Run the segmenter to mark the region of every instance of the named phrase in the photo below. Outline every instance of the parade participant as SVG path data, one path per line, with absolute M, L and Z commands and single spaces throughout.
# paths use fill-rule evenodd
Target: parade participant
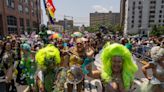
M 76 46 L 75 46 L 70 49 L 69 48 L 70 58 L 69 66 L 72 67 L 74 66 L 81 67 L 82 63 L 83 64 L 85 57 L 86 59 L 86 54 L 85 49 L 83 45 L 83 42 L 81 38 L 77 38 L 76 42 Z M 77 92 L 81 92 L 83 83 L 83 81 L 78 84 L 77 85 Z M 73 85 L 71 84 L 67 84 L 68 88 L 68 92 L 72 92 L 73 90 Z
M 13 51 L 12 50 L 11 43 L 9 42 L 5 42 L 3 48 L 2 47 L 2 52 L 0 56 L 2 57 L 1 66 L 2 64 L 2 70 L 4 70 L 6 82 L 7 82 L 9 92 L 16 92 L 16 88 L 14 84 L 14 81 L 13 76 L 15 68 L 14 65 L 14 58 L 15 56 Z M 10 88 L 11 86 L 11 90 Z
M 69 66 L 69 57 L 68 53 L 65 52 L 68 50 L 68 47 L 66 43 L 64 43 L 64 39 L 60 38 L 57 40 L 57 45 L 60 51 L 61 61 L 62 61 L 60 65 L 62 66 L 60 67 L 63 67 L 68 68 Z
M 72 47 L 69 51 L 71 53 L 69 67 L 70 65 L 70 67 L 74 65 L 81 66 L 83 63 L 84 58 L 86 57 L 85 50 L 83 44 L 83 42 L 81 38 L 78 38 L 76 41 L 76 46 Z
M 145 91 L 140 90 L 143 92 L 163 92 L 164 88 L 164 49 L 158 46 L 155 47 L 154 46 L 151 50 L 151 57 L 153 60 L 153 61 L 149 63 L 142 67 L 142 70 L 147 79 L 151 80 L 149 81 L 151 82 L 147 85 L 152 86 L 150 89 L 151 90 Z M 153 75 L 153 77 L 149 77 L 146 70 L 148 69 L 152 69 Z
M 82 65 L 82 69 L 84 74 L 88 74 L 89 72 L 86 68 L 86 66 L 93 62 L 94 60 L 94 49 L 91 44 L 90 40 L 86 40 L 85 47 L 86 55 L 87 57 L 85 59 L 83 64 Z
M 99 78 L 101 74 L 101 78 L 103 82 L 104 87 L 103 91 L 106 92 L 126 92 L 130 90 L 130 88 L 132 85 L 134 77 L 134 74 L 137 70 L 138 69 L 136 64 L 132 62 L 132 56 L 129 50 L 124 46 L 120 44 L 115 43 L 110 45 L 110 43 L 107 43 L 104 47 L 101 53 L 100 52 L 101 58 L 101 60 L 98 60 L 98 62 L 96 58 L 95 64 L 97 66 L 97 70 L 92 71 L 87 75 L 93 78 Z M 96 62 L 98 63 L 97 65 Z
M 60 53 L 58 49 L 54 46 L 50 44 L 48 45 L 44 48 L 40 49 L 36 54 L 36 58 L 35 56 L 37 63 L 38 69 L 36 79 L 37 92 L 64 92 L 64 84 L 66 81 L 66 73 L 65 68 L 64 70 L 61 66 L 60 68 L 59 66 L 61 62 Z
M 16 78 L 16 82 L 20 84 L 24 84 L 22 83 L 23 81 L 21 79 L 21 75 L 22 71 L 19 66 L 20 65 L 21 57 L 21 49 L 20 45 L 21 43 L 17 41 L 14 48 L 15 58 L 15 67 L 17 67 L 17 69 L 18 73 Z
M 101 74 L 103 81 L 104 79 L 105 87 L 105 91 L 112 92 L 118 91 L 119 92 L 127 92 L 130 88 L 132 85 L 134 77 L 134 74 L 137 70 L 138 69 L 136 64 L 134 64 L 132 60 L 132 56 L 130 52 L 127 48 L 122 45 L 116 43 L 104 47 L 103 51 L 101 55 L 102 61 L 102 74 Z
M 22 68 L 22 75 L 21 73 L 22 76 L 21 77 L 25 78 L 26 82 L 30 89 L 28 90 L 33 91 L 34 85 L 34 76 L 36 68 L 35 63 L 31 58 L 31 46 L 29 44 L 25 43 L 23 44 L 21 44 L 22 56 L 22 58 L 19 66 L 20 68 L 21 70 Z

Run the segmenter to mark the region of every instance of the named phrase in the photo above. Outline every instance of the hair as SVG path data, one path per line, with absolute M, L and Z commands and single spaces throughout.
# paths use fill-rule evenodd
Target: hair
M 159 46 L 156 46 L 152 48 L 151 51 L 151 58 L 155 61 L 157 61 L 158 60 L 164 56 L 164 49 Z
M 12 43 L 8 41 L 6 42 L 5 42 L 2 48 L 2 52 L 0 54 L 1 59 L 6 49 L 6 47 L 7 43 L 11 43 L 10 44 Z M 11 48 L 12 50 L 12 45 Z
M 27 52 L 31 52 L 31 48 L 30 44 L 24 43 L 25 44 L 21 44 L 21 48 L 24 50 L 29 51 Z
M 15 50 L 19 53 L 17 53 L 18 55 L 17 59 L 20 60 L 21 60 L 21 45 L 20 47 L 21 43 L 19 42 L 17 42 L 18 46 L 19 47 Z
M 102 72 L 101 76 L 104 81 L 106 82 L 110 82 L 112 79 L 112 62 L 115 62 L 110 60 L 112 60 L 112 57 L 117 56 L 121 56 L 123 60 L 123 66 L 122 75 L 124 87 L 128 90 L 130 87 L 134 78 L 134 75 L 135 73 L 138 69 L 137 65 L 134 63 L 133 63 L 132 59 L 132 55 L 128 49 L 124 46 L 120 44 L 115 43 L 110 45 L 110 43 L 107 43 L 103 49 L 101 56 L 103 66 L 102 64 Z
M 46 61 L 47 59 L 51 59 L 55 60 L 55 64 L 58 65 L 56 64 L 60 64 L 61 61 L 60 54 L 59 50 L 54 46 L 50 44 L 48 45 L 44 48 L 40 49 L 36 54 L 35 58 L 38 66 L 40 69 L 47 69 L 45 68 L 49 66 L 46 66 Z

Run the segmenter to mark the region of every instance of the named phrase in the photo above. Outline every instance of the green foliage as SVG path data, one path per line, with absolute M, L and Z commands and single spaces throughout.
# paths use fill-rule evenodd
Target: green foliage
M 95 26 L 86 27 L 85 30 L 89 32 L 96 32 L 100 30 L 98 29 L 102 26 L 104 26 L 107 30 L 109 32 L 115 34 L 115 33 L 122 34 L 123 34 L 123 26 L 119 25 L 120 24 L 114 25 L 113 25 L 110 23 L 106 23 L 104 24 L 100 25 L 102 24 L 98 24 Z
M 119 25 L 115 25 L 114 28 L 114 32 L 120 34 L 120 35 L 123 34 L 123 26 Z
M 158 26 L 154 25 L 152 28 L 151 32 L 150 33 L 151 36 L 157 36 L 164 35 L 164 26 Z

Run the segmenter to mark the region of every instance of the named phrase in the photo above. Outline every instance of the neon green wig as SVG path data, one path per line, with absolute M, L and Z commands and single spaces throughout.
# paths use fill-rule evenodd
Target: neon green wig
M 56 65 L 60 63 L 61 59 L 60 57 L 60 53 L 58 49 L 54 46 L 50 44 L 48 45 L 44 48 L 39 50 L 36 54 L 35 58 L 39 68 L 44 69 L 49 66 L 47 65 L 49 64 L 45 64 L 49 61 L 47 60 L 53 59 L 54 61 L 50 63 L 55 63 Z
M 112 79 L 112 62 L 111 64 L 112 57 L 117 56 L 121 56 L 123 60 L 123 65 L 122 76 L 124 87 L 128 90 L 130 87 L 133 81 L 135 72 L 139 69 L 138 68 L 137 65 L 133 63 L 132 59 L 132 55 L 128 49 L 124 46 L 120 44 L 115 43 L 110 45 L 109 42 L 108 45 L 107 43 L 103 49 L 101 56 L 102 61 L 103 65 L 102 68 L 102 72 L 101 76 L 104 81 L 106 82 L 110 82 Z

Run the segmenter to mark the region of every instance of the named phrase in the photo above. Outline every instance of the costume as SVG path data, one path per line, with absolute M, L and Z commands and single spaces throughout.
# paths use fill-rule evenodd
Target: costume
M 72 67 L 70 66 L 76 65 L 81 66 L 83 63 L 84 57 L 85 59 L 85 54 L 84 50 L 80 52 L 77 52 L 77 47 L 72 47 L 70 51 L 70 53 L 73 55 L 70 55 L 70 59 L 69 66 Z
M 25 43 L 21 45 L 21 49 L 23 50 L 23 57 L 22 58 L 19 66 L 22 71 L 22 75 L 21 73 L 22 78 L 25 78 L 27 85 L 31 87 L 34 86 L 34 75 L 36 70 L 36 66 L 34 61 L 32 60 L 30 56 L 31 54 L 31 49 L 30 45 L 29 45 Z M 25 50 L 27 53 L 24 53 Z
M 107 83 L 111 82 L 113 80 L 112 69 L 112 57 L 117 56 L 121 56 L 121 57 L 123 60 L 122 77 L 123 81 L 123 85 L 126 90 L 128 90 L 132 84 L 134 77 L 135 72 L 139 69 L 138 68 L 136 64 L 134 62 L 133 64 L 132 57 L 132 56 L 129 50 L 124 46 L 120 44 L 115 43 L 110 45 L 108 42 L 104 47 L 102 53 L 101 52 L 102 68 L 102 72 L 101 76 L 103 80 Z
M 59 65 L 61 61 L 60 54 L 59 50 L 55 47 L 52 45 L 50 44 L 45 47 L 46 48 L 41 49 L 36 53 L 36 57 L 35 58 L 37 62 L 38 69 L 36 79 L 37 91 L 42 92 L 63 92 L 64 90 L 64 84 L 66 80 L 66 70 L 64 68 L 60 67 L 57 66 Z

